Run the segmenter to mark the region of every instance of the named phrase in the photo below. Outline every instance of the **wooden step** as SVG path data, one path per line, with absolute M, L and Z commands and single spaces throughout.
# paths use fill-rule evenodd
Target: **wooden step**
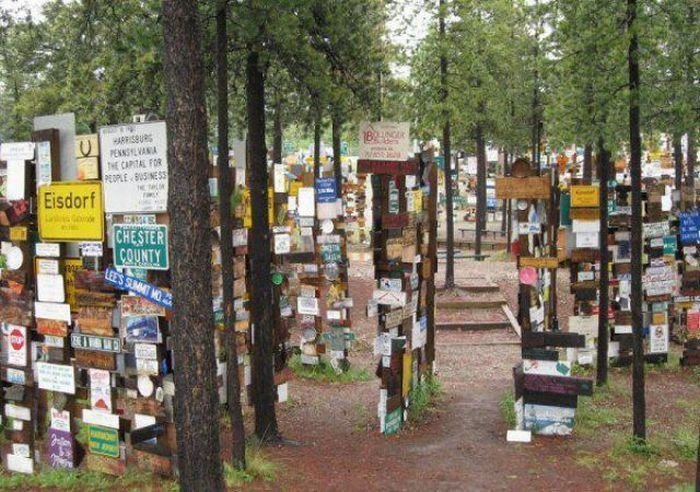
M 462 322 L 450 322 L 436 323 L 436 330 L 457 331 L 482 331 L 504 329 L 511 328 L 511 323 L 507 320 L 502 321 L 490 321 Z
M 507 302 L 503 299 L 469 301 L 471 300 L 460 300 L 440 301 L 436 299 L 435 303 L 436 309 L 495 309 L 500 308 Z

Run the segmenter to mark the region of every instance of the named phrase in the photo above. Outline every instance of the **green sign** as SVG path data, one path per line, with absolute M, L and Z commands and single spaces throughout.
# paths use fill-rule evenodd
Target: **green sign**
M 341 141 L 341 156 L 347 156 L 349 153 L 349 147 L 348 142 L 343 141 L 342 143 Z
M 88 425 L 88 446 L 91 453 L 115 458 L 119 458 L 120 454 L 119 443 L 119 433 L 117 430 L 94 425 Z
M 320 254 L 324 263 L 337 262 L 342 262 L 342 257 L 341 248 L 340 244 L 331 243 L 329 244 L 322 244 L 320 248 Z
M 397 433 L 401 429 L 402 415 L 402 411 L 401 406 L 386 415 L 384 423 L 384 428 L 383 433 L 388 435 Z
M 615 200 L 608 200 L 608 214 L 612 214 L 616 209 L 616 204 Z
M 283 153 L 286 155 L 293 154 L 295 151 L 295 144 L 292 142 L 284 142 L 283 145 Z
M 663 255 L 675 255 L 676 249 L 676 235 L 671 235 L 669 236 L 663 236 Z
M 114 267 L 121 267 L 160 270 L 165 270 L 169 269 L 168 252 L 168 231 L 166 225 L 156 224 L 114 224 Z

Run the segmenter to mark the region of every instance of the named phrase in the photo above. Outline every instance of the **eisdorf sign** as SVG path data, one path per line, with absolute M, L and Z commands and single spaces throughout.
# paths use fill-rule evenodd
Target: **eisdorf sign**
M 167 211 L 168 179 L 166 123 L 160 121 L 104 127 L 100 129 L 100 153 L 103 175 L 105 206 L 105 213 L 158 212 Z
M 396 122 L 382 121 L 380 122 L 362 122 L 360 126 L 360 135 L 359 158 L 361 160 L 400 161 L 406 161 L 410 152 L 409 129 L 409 122 Z

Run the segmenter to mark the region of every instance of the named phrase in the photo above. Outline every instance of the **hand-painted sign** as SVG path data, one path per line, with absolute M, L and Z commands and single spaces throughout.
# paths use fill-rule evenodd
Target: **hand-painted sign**
M 94 425 L 88 425 L 88 446 L 91 453 L 102 455 L 114 458 L 119 458 L 120 453 L 119 448 L 119 434 L 118 430 L 106 428 Z
M 38 219 L 39 233 L 42 241 L 68 242 L 73 241 L 104 241 L 104 211 L 102 201 L 102 183 L 86 181 L 84 182 L 57 182 L 39 187 L 38 196 Z
M 335 178 L 317 178 L 315 183 L 316 193 L 316 201 L 319 203 L 335 203 L 337 199 L 337 191 L 336 182 Z
M 142 281 L 136 278 L 120 273 L 112 268 L 106 268 L 104 277 L 106 282 L 122 290 L 131 291 L 140 296 L 150 301 L 171 310 L 173 301 L 171 293 L 167 291 Z
M 49 465 L 54 468 L 60 468 L 69 469 L 74 468 L 75 463 L 74 454 L 74 443 L 73 436 L 70 431 L 52 428 L 48 428 L 47 446 L 48 444 Z
M 165 270 L 169 269 L 168 252 L 168 231 L 166 225 L 156 224 L 114 224 L 114 264 L 118 267 L 140 268 L 144 269 Z
M 682 245 L 695 245 L 700 243 L 700 211 L 696 210 L 689 212 L 682 212 L 679 214 L 680 224 L 680 239 Z
M 105 198 L 105 209 L 106 213 L 158 212 L 167 210 L 168 173 L 166 125 L 163 121 L 137 124 L 131 124 L 105 127 L 100 129 L 100 150 Z
M 38 385 L 40 389 L 71 394 L 75 394 L 75 376 L 73 366 L 67 365 L 54 364 L 43 362 L 37 362 L 36 365 L 38 373 Z

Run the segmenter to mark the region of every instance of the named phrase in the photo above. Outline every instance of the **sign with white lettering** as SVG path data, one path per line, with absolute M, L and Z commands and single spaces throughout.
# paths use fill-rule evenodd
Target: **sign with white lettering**
M 136 278 L 118 272 L 112 268 L 105 269 L 105 281 L 110 284 L 122 290 L 130 291 L 150 301 L 169 309 L 172 309 L 172 305 L 173 301 L 171 293 L 167 291 L 142 281 Z
M 93 350 L 103 352 L 119 353 L 121 350 L 119 337 L 106 337 L 90 335 L 86 335 L 79 333 L 71 333 L 71 346 L 76 349 Z
M 166 225 L 156 224 L 114 224 L 114 263 L 116 267 L 140 268 L 144 269 L 165 270 L 169 269 L 168 252 L 168 230 Z
M 158 212 L 167 211 L 168 178 L 166 122 L 152 122 L 104 127 L 100 129 L 100 147 L 105 199 L 105 209 L 107 213 Z

